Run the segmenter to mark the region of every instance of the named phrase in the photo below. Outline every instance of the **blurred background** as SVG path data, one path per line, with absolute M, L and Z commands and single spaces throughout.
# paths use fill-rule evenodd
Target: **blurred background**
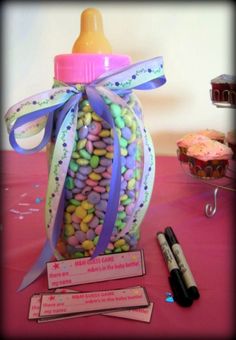
M 233 128 L 234 110 L 214 107 L 210 99 L 210 80 L 222 74 L 234 74 L 233 52 L 233 26 L 234 14 L 232 2 L 156 2 L 94 2 L 87 1 L 73 2 L 68 1 L 55 3 L 50 2 L 4 2 L 3 7 L 3 36 L 2 47 L 3 69 L 3 103 L 1 115 L 1 121 L 2 149 L 11 149 L 3 117 L 8 108 L 22 99 L 51 88 L 53 80 L 53 62 L 54 56 L 59 54 L 70 53 L 74 42 L 79 35 L 80 27 L 80 15 L 85 8 L 95 7 L 101 11 L 103 18 L 104 33 L 112 45 L 114 54 L 126 54 L 131 56 L 133 63 L 158 56 L 163 56 L 165 74 L 168 82 L 158 89 L 149 91 L 135 91 L 143 106 L 145 125 L 149 130 L 153 139 L 156 155 L 176 155 L 176 140 L 186 133 L 207 128 L 219 130 L 225 133 Z M 27 139 L 21 145 L 34 145 L 43 135 Z

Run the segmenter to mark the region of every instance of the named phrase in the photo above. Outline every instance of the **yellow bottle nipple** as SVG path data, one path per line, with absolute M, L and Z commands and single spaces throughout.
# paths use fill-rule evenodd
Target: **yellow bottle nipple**
M 73 46 L 72 53 L 81 53 L 104 54 L 112 54 L 112 49 L 110 44 L 106 38 L 103 31 L 103 26 L 102 17 L 100 13 L 97 9 L 92 8 L 88 8 L 83 11 L 81 15 L 80 34 Z

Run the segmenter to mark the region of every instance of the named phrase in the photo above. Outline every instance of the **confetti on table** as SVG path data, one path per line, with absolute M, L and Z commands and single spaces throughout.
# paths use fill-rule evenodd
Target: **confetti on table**
M 165 301 L 169 303 L 174 303 L 174 299 L 171 293 L 167 292 L 166 293 L 166 297 Z
M 38 204 L 42 202 L 44 200 L 42 198 L 38 197 L 35 199 L 35 203 Z

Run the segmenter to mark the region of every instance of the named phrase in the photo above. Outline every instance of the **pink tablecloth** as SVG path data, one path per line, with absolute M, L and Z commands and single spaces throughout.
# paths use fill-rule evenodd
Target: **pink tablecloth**
M 44 153 L 27 156 L 22 156 L 11 151 L 2 153 L 2 193 L 3 203 L 1 228 L 3 237 L 1 248 L 3 257 L 2 263 L 3 269 L 2 292 L 2 331 L 5 338 L 30 339 L 42 338 L 93 339 L 131 338 L 153 339 L 171 337 L 176 338 L 185 337 L 227 338 L 234 334 L 234 313 L 233 256 L 235 249 L 233 242 L 233 213 L 235 193 L 221 189 L 218 195 L 218 209 L 215 217 L 207 218 L 204 213 L 205 203 L 213 201 L 213 188 L 188 176 L 183 172 L 176 158 L 172 157 L 157 157 L 157 167 L 154 191 L 148 212 L 142 224 L 141 239 L 139 247 L 144 249 L 147 274 L 142 277 L 72 287 L 83 291 L 127 287 L 134 285 L 143 285 L 147 290 L 150 300 L 154 302 L 153 314 L 150 324 L 98 315 L 42 324 L 27 319 L 30 298 L 33 293 L 47 291 L 47 283 L 46 274 L 42 276 L 22 292 L 16 291 L 24 275 L 37 257 L 44 242 L 45 235 L 43 214 L 47 179 L 47 171 L 46 158 Z M 184 250 L 200 290 L 201 298 L 190 307 L 185 309 L 174 303 L 165 302 L 166 293 L 170 292 L 167 269 L 155 237 L 156 232 L 169 225 L 173 226 Z

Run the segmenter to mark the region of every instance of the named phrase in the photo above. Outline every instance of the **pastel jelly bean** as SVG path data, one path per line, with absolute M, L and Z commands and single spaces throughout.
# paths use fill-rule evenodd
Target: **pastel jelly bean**
M 101 165 L 106 167 L 112 164 L 112 160 L 104 157 L 103 156 L 100 160 L 100 163 Z
M 118 116 L 119 117 L 115 118 L 115 122 L 116 126 L 120 128 L 124 128 L 125 124 L 123 119 L 122 118 Z
M 99 136 L 91 134 L 88 134 L 87 139 L 91 141 L 98 141 L 100 139 Z
M 122 148 L 126 148 L 128 143 L 126 139 L 122 137 L 120 139 L 120 145 Z
M 68 205 L 66 208 L 66 212 L 67 212 L 71 213 L 75 211 L 76 207 L 77 206 L 75 206 L 71 204 L 72 205 Z
M 89 250 L 93 248 L 94 248 L 94 243 L 90 240 L 86 240 L 84 241 L 83 241 L 82 245 L 85 250 Z
M 96 234 L 94 230 L 93 229 L 89 229 L 86 234 L 87 239 L 89 240 L 93 240 L 95 238 Z
M 102 129 L 102 127 L 100 123 L 96 121 L 93 121 L 89 126 L 89 133 L 94 135 L 98 135 Z
M 88 195 L 88 201 L 93 204 L 95 204 L 99 203 L 101 198 L 100 199 L 100 194 L 97 192 L 91 191 Z
M 78 244 L 78 238 L 77 240 L 76 236 L 71 236 L 67 238 L 67 240 L 68 244 L 74 246 Z
M 82 139 L 78 141 L 77 145 L 77 149 L 79 150 L 84 148 L 87 142 L 87 139 Z
M 113 159 L 114 155 L 113 152 L 105 152 L 105 157 L 109 159 Z M 106 151 L 106 150 L 105 149 L 105 151 Z
M 89 229 L 88 224 L 83 221 L 80 223 L 80 230 L 86 233 Z
M 109 145 L 112 145 L 114 142 L 113 138 L 109 137 L 105 138 L 103 138 L 103 142 Z
M 98 225 L 95 230 L 95 233 L 98 235 L 100 235 L 102 229 L 102 225 Z
M 110 184 L 110 180 L 108 179 L 102 179 L 101 181 L 100 179 L 99 185 L 102 186 L 106 186 Z
M 69 224 L 70 223 L 72 222 L 71 214 L 67 212 L 65 213 L 64 214 L 64 222 Z
M 99 163 L 99 159 L 98 155 L 93 155 L 90 160 L 90 164 L 93 169 L 96 168 L 97 168 L 97 167 Z
M 75 179 L 74 181 L 74 185 L 78 188 L 83 188 L 84 186 L 84 182 L 78 179 Z
M 92 168 L 89 166 L 82 166 L 79 168 L 79 172 L 84 175 L 88 175 L 91 171 L 92 173 Z
M 92 116 L 93 120 L 100 122 L 103 120 L 94 112 L 93 111 Z
M 90 160 L 91 158 L 91 157 L 90 153 L 85 150 L 86 149 L 83 149 L 79 150 L 79 155 L 80 153 L 81 157 L 87 160 Z
M 97 181 L 91 180 L 92 179 L 87 179 L 86 182 L 87 185 L 91 187 L 97 186 Z
M 97 141 L 93 143 L 94 147 L 98 149 L 102 149 L 106 148 L 106 143 L 100 140 L 101 141 Z
M 86 141 L 85 147 L 87 152 L 89 152 L 91 154 L 93 151 L 93 146 L 92 142 L 88 140 L 89 141 Z
M 79 201 L 82 201 L 86 199 L 86 196 L 81 194 L 77 194 L 76 196 L 75 194 L 75 199 Z
M 75 236 L 80 243 L 81 241 L 81 243 L 86 240 L 86 233 L 80 230 L 79 230 L 75 232 Z
M 74 235 L 74 231 L 75 232 L 73 227 L 72 224 L 65 224 L 64 227 L 64 232 L 66 236 L 70 236 Z
M 136 161 L 135 161 L 134 157 L 130 156 L 127 156 L 126 161 L 126 167 L 130 169 L 134 169 L 136 165 Z
M 124 174 L 125 181 L 126 179 L 127 181 L 133 178 L 134 174 L 134 173 L 133 169 L 128 169 Z
M 71 160 L 69 164 L 69 168 L 74 172 L 77 172 L 79 168 L 78 162 L 77 164 L 75 161 Z
M 85 209 L 81 206 L 80 206 L 76 208 L 75 212 L 76 216 L 82 219 L 87 215 L 87 213 Z
M 73 189 L 74 187 L 74 181 L 72 177 L 68 176 L 66 178 L 65 185 L 67 189 Z
M 69 202 L 71 204 L 74 206 L 79 206 L 80 205 L 80 201 L 79 201 L 75 199 L 70 199 Z
M 95 229 L 99 223 L 99 220 L 97 216 L 93 216 L 92 220 L 89 222 L 89 226 L 93 229 Z
M 81 207 L 82 207 L 86 210 L 88 210 L 92 208 L 93 208 L 93 204 L 90 203 L 86 200 L 85 200 L 81 203 Z
M 80 159 L 80 158 L 75 161 L 80 165 L 88 165 L 89 163 L 90 162 L 86 159 Z
M 75 212 L 70 216 L 72 217 L 72 221 L 75 223 L 80 223 L 81 222 L 81 218 L 76 215 Z M 76 206 L 75 209 L 76 211 Z
M 87 186 L 84 187 L 81 193 L 84 195 L 89 193 L 92 189 L 91 187 L 87 185 Z
M 134 210 L 134 204 L 128 204 L 125 209 L 125 210 L 128 215 L 132 215 L 132 214 Z
M 64 222 L 61 238 L 61 243 L 66 245 L 65 257 L 74 258 L 80 258 L 92 255 L 99 239 L 99 235 L 103 232 L 103 225 L 107 212 L 107 208 L 109 196 L 111 179 L 114 171 L 113 165 L 114 155 L 114 133 L 116 133 L 119 139 L 121 168 L 121 180 L 120 197 L 117 215 L 110 240 L 104 252 L 106 254 L 132 250 L 137 245 L 138 235 L 137 230 L 132 230 L 120 238 L 120 234 L 133 215 L 139 193 L 143 169 L 143 149 L 142 136 L 137 123 L 137 118 L 129 108 L 129 104 L 135 108 L 136 102 L 129 93 L 122 97 L 127 103 L 127 107 L 123 107 L 109 99 L 104 97 L 114 123 L 114 129 L 93 110 L 88 99 L 84 95 L 78 106 L 76 134 L 65 182 L 65 199 Z
M 103 193 L 107 190 L 103 187 L 101 186 L 96 185 L 98 186 L 94 186 L 93 189 L 95 191 L 98 193 Z
M 119 117 L 121 113 L 121 108 L 118 104 L 112 103 L 110 106 L 110 110 L 113 117 Z
M 92 219 L 93 218 L 93 214 L 89 214 L 83 218 L 83 222 L 85 223 L 89 223 Z
M 105 200 L 100 200 L 100 202 L 95 205 L 97 206 L 95 206 L 97 210 L 101 210 L 101 211 L 105 212 L 107 207 L 107 201 Z
M 106 168 L 102 166 L 99 166 L 93 169 L 95 170 L 92 170 L 96 173 L 100 173 L 99 174 L 103 173 L 106 169 Z M 109 167 L 108 166 L 107 170 L 109 173 L 109 169 L 108 171 Z
M 95 181 L 99 181 L 102 177 L 102 176 L 94 172 L 93 172 L 89 174 L 89 178 Z
M 121 134 L 124 139 L 128 141 L 131 137 L 132 136 L 132 132 L 128 126 L 124 126 L 126 127 L 122 128 Z
M 96 235 L 93 240 L 94 245 L 96 246 L 99 240 L 99 235 Z
M 86 126 L 87 124 L 87 126 L 91 123 L 92 117 L 91 112 L 87 112 L 84 116 L 84 125 Z
M 109 137 L 110 135 L 110 130 L 103 129 L 99 134 L 100 137 Z
M 100 218 L 103 219 L 105 218 L 105 213 L 103 211 L 99 210 L 95 210 L 95 215 Z
M 83 139 L 87 137 L 88 133 L 88 127 L 86 126 L 82 126 L 79 130 L 78 134 L 80 139 Z
M 134 189 L 135 185 L 136 182 L 134 178 L 132 178 L 132 179 L 128 181 L 128 189 L 130 190 Z
M 76 178 L 83 181 L 87 179 L 87 176 L 82 174 L 78 172 L 76 174 Z
M 94 155 L 101 156 L 105 155 L 107 153 L 106 149 L 94 149 L 93 151 Z
M 106 171 L 107 172 L 102 173 L 102 176 L 105 178 L 110 179 L 111 178 L 111 174 L 110 173 Z

